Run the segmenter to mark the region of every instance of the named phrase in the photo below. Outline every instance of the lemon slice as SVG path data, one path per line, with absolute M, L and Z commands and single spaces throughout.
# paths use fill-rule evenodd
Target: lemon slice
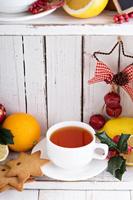
M 132 149 L 131 153 L 127 154 L 123 154 L 123 156 L 126 160 L 126 165 L 129 166 L 133 166 L 133 151 Z
M 131 166 L 133 166 L 133 148 L 132 151 L 130 153 L 126 154 L 122 154 L 122 155 L 126 160 L 126 165 Z M 133 147 L 133 136 L 132 134 L 128 140 L 128 144 L 129 146 Z
M 96 16 L 101 13 L 106 6 L 108 2 L 108 0 L 66 0 L 65 3 L 65 5 L 63 7 L 66 12 L 72 16 L 79 18 L 87 18 Z
M 7 145 L 0 145 L 0 161 L 4 161 L 7 157 L 9 153 L 9 150 Z
M 132 134 L 128 140 L 128 146 L 129 144 L 132 148 L 133 146 L 133 136 Z

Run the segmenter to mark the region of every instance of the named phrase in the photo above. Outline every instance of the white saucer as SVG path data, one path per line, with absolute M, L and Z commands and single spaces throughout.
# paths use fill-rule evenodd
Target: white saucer
M 3 22 L 14 22 L 23 21 L 32 20 L 43 17 L 48 15 L 54 11 L 56 10 L 54 9 L 50 9 L 52 10 L 45 11 L 41 13 L 36 14 L 32 14 L 27 12 L 19 13 L 13 13 L 15 14 L 11 13 L 10 14 L 4 13 L 0 13 L 0 21 Z
M 75 181 L 88 179 L 93 177 L 99 174 L 104 171 L 107 167 L 108 160 L 93 160 L 89 165 L 84 168 L 80 170 L 75 170 L 77 169 L 71 170 L 65 170 L 59 167 L 58 167 L 51 162 L 45 165 L 41 168 L 44 174 L 45 175 L 49 177 L 57 180 L 68 181 Z M 40 150 L 41 152 L 41 158 L 48 159 L 48 157 L 46 154 L 45 142 L 45 138 L 42 140 L 33 148 L 32 153 L 37 151 Z

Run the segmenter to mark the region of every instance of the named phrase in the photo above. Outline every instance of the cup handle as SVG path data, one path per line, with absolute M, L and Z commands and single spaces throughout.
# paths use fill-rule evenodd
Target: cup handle
M 97 159 L 102 160 L 106 159 L 106 158 L 108 154 L 108 148 L 109 150 L 108 145 L 99 143 L 95 143 L 94 151 L 93 158 L 93 159 Z M 103 155 L 96 153 L 96 149 L 102 149 L 103 151 Z

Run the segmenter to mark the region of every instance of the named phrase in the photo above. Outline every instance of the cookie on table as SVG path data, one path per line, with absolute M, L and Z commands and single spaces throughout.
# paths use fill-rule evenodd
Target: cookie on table
M 22 191 L 23 187 L 23 183 L 19 182 L 18 178 L 16 177 L 6 177 L 7 172 L 8 174 L 9 169 L 10 168 L 5 165 L 0 165 L 0 190 L 2 191 L 10 188 L 11 187 L 12 187 L 19 191 Z
M 45 165 L 48 161 L 49 160 L 44 159 L 40 159 L 41 152 L 39 151 L 36 152 L 32 154 L 22 153 L 20 153 L 19 157 L 15 160 L 11 160 L 6 163 L 6 164 L 10 169 L 6 174 L 7 177 L 18 177 L 19 182 L 24 183 L 31 177 L 42 176 L 43 174 L 41 170 L 41 166 Z

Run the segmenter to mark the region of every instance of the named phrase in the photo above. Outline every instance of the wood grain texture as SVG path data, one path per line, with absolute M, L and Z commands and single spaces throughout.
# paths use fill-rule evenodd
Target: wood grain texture
M 133 200 L 133 191 L 130 191 L 130 199 Z
M 84 101 L 83 108 L 83 115 L 84 121 L 88 123 L 89 119 L 89 117 L 93 114 L 101 113 L 102 112 L 102 108 L 104 104 L 104 96 L 110 91 L 111 87 L 104 82 L 97 83 L 92 85 L 88 85 L 88 80 L 92 78 L 94 75 L 96 67 L 96 61 L 92 56 L 95 51 L 108 52 L 110 51 L 117 41 L 117 38 L 113 36 L 85 36 L 84 39 L 84 75 L 83 73 L 84 79 L 84 94 L 83 99 L 84 97 L 83 103 Z M 108 56 L 102 55 L 98 55 L 98 58 L 110 67 L 114 73 L 116 73 L 118 69 L 118 47 L 112 54 Z
M 30 199 L 31 200 L 38 200 L 38 192 L 37 190 L 33 190 L 27 191 L 29 190 L 25 190 L 22 192 L 18 192 L 14 190 L 10 190 L 2 193 L 0 193 L 0 200 L 26 200 Z
M 45 76 L 46 78 L 45 69 L 45 56 L 44 41 L 43 37 L 39 36 L 35 37 L 25 36 L 23 41 L 24 47 L 24 55 L 25 75 L 26 90 L 27 106 L 27 112 L 32 114 L 33 115 L 38 119 L 41 124 L 42 128 L 42 132 L 43 136 L 47 128 L 47 123 L 46 94 L 46 81 Z
M 106 199 L 111 200 L 115 200 L 119 199 L 123 200 L 127 199 L 125 200 L 131 200 L 130 197 L 130 192 L 128 191 L 94 191 L 92 192 L 87 192 L 87 196 L 86 200 L 91 200 L 89 199 L 94 200 L 108 200 Z
M 65 120 L 80 120 L 81 118 L 81 37 L 79 36 L 74 37 L 72 36 L 58 36 L 56 37 L 52 36 L 48 36 L 50 37 L 46 37 L 46 41 L 47 63 L 47 91 L 48 91 L 47 95 L 48 103 L 48 125 L 50 126 L 55 123 Z
M 56 191 L 52 190 L 54 191 L 44 190 L 46 191 L 41 190 L 39 194 L 39 200 L 69 200 L 67 199 L 72 200 L 86 200 L 86 195 L 84 191 L 64 191 L 62 190 Z
M 1 36 L 0 39 L 0 103 L 3 103 L 7 109 L 8 114 L 10 113 L 22 111 L 24 112 L 25 111 L 25 107 L 24 78 L 23 60 L 22 47 L 22 37 L 20 36 L 14 37 L 16 36 Z
M 111 180 L 105 181 L 104 178 L 100 180 L 91 180 L 72 182 L 64 182 L 52 180 L 50 181 L 37 181 L 33 183 L 31 183 L 25 184 L 25 189 L 29 189 L 31 190 L 35 189 L 48 190 L 77 190 L 75 191 L 84 190 L 93 191 L 97 190 L 110 191 L 116 190 L 114 191 L 127 191 L 132 190 L 133 186 L 133 184 L 132 180 L 126 181 L 114 181 L 116 180 L 109 181 Z
M 133 117 L 133 103 L 129 96 L 123 89 L 120 89 L 120 92 L 122 101 L 121 105 L 122 103 L 123 110 L 122 115 L 124 116 L 128 116 Z M 122 37 L 122 38 L 124 45 L 125 49 L 125 53 L 133 56 L 133 44 L 132 46 L 133 37 Z M 123 56 L 121 51 L 120 61 L 121 59 L 120 66 L 120 70 L 122 70 L 127 66 L 132 63 L 133 63 L 133 58 L 128 58 Z M 133 83 L 132 86 L 133 88 Z
M 59 9 L 54 12 L 50 15 L 35 20 L 25 21 L 10 24 L 8 21 L 8 23 L 4 22 L 0 22 L 0 35 L 45 35 L 77 35 L 106 35 L 133 35 L 132 31 L 131 31 L 133 27 L 133 20 L 131 20 L 127 23 L 124 23 L 120 25 L 115 24 L 113 21 L 113 17 L 114 13 L 106 11 L 102 12 L 99 16 L 92 18 L 84 19 L 80 19 L 80 20 L 70 16 L 65 12 L 64 13 L 63 9 Z

